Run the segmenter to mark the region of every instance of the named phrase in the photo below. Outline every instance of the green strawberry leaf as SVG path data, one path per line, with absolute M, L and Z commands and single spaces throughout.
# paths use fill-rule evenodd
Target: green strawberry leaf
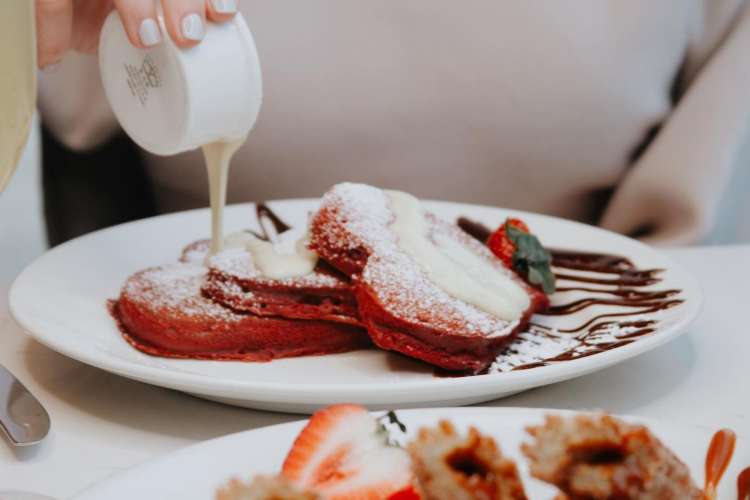
M 512 257 L 513 268 L 528 280 L 532 284 L 540 287 L 548 296 L 555 292 L 555 278 L 551 268 L 551 255 L 542 245 L 536 236 L 524 232 L 506 222 L 505 227 L 506 234 L 510 241 L 514 243 L 516 249 Z

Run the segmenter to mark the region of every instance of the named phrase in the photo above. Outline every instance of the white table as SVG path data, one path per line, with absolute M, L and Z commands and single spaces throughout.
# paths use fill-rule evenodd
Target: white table
M 184 394 L 131 381 L 70 360 L 29 339 L 10 317 L 6 306 L 9 283 L 0 283 L 0 360 L 44 403 L 52 418 L 53 428 L 47 440 L 35 448 L 14 450 L 0 441 L 0 489 L 27 489 L 64 499 L 93 483 L 140 462 L 191 443 L 247 429 L 288 421 L 301 417 L 240 409 L 204 401 Z M 493 406 L 523 406 L 584 409 L 599 408 L 615 412 L 702 425 L 715 429 L 725 425 L 750 438 L 750 322 L 746 316 L 750 307 L 747 290 L 750 283 L 750 245 L 673 250 L 668 252 L 696 274 L 704 289 L 707 298 L 703 312 L 687 334 L 668 345 L 604 371 L 493 402 Z

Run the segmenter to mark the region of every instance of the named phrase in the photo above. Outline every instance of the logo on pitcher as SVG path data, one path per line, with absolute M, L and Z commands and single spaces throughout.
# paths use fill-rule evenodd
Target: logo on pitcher
M 144 77 L 147 86 L 152 88 L 156 88 L 160 87 L 162 83 L 159 73 L 158 68 L 154 63 L 150 56 L 146 56 L 143 61 L 141 68 L 141 71 Z

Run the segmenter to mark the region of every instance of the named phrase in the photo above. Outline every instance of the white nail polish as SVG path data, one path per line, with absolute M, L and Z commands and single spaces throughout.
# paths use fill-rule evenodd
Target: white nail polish
M 155 19 L 151 18 L 147 18 L 142 21 L 139 28 L 139 37 L 144 46 L 150 47 L 159 44 L 162 39 L 161 31 Z
M 182 20 L 181 25 L 183 35 L 186 39 L 198 41 L 203 39 L 205 35 L 205 27 L 202 18 L 197 14 L 193 13 L 185 16 Z
M 237 12 L 237 5 L 235 0 L 212 0 L 212 4 L 214 11 L 220 14 L 233 14 Z

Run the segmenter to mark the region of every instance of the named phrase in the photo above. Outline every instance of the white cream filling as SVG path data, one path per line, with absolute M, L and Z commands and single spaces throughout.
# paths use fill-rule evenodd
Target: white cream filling
M 436 233 L 429 237 L 429 227 L 417 198 L 406 193 L 395 191 L 387 191 L 391 210 L 395 216 L 395 220 L 390 227 L 397 237 L 397 246 L 420 265 L 431 281 L 448 294 L 472 305 L 483 311 L 505 320 L 512 321 L 519 319 L 530 304 L 530 300 L 525 290 L 509 276 L 450 237 Z

